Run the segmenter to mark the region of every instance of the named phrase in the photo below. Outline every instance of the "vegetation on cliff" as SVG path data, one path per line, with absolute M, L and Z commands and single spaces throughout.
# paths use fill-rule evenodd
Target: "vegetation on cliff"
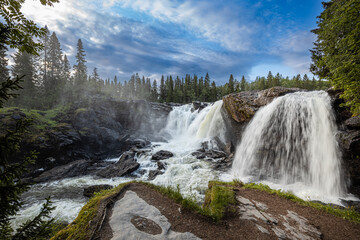
M 317 39 L 315 43 L 315 47 L 311 50 L 313 63 L 311 66 L 311 71 L 322 79 L 328 79 L 335 88 L 343 91 L 342 97 L 346 100 L 344 105 L 350 107 L 353 114 L 356 115 L 360 114 L 360 63 L 359 59 L 360 51 L 360 16 L 359 12 L 360 4 L 359 0 L 332 0 L 323 3 L 324 10 L 318 18 L 318 28 L 311 31 L 317 35 Z

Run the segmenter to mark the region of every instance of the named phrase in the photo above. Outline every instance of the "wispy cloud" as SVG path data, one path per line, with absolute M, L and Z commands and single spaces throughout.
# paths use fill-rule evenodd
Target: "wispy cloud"
M 260 0 L 256 1 L 248 0 L 244 1 L 230 0 L 225 3 L 221 1 L 189 0 L 182 1 L 158 0 L 109 0 L 105 1 L 93 0 L 86 1 L 74 0 L 61 1 L 53 7 L 45 7 L 34 1 L 27 0 L 23 8 L 25 15 L 42 25 L 47 25 L 51 31 L 55 31 L 59 37 L 63 50 L 69 57 L 73 64 L 76 51 L 76 42 L 79 37 L 83 40 L 87 56 L 89 72 L 96 66 L 103 77 L 113 77 L 116 73 L 122 80 L 127 79 L 135 72 L 149 76 L 159 77 L 163 74 L 172 74 L 182 76 L 186 73 L 202 75 L 209 71 L 211 78 L 219 83 L 229 80 L 228 76 L 232 73 L 239 79 L 242 75 L 248 76 L 254 67 L 268 62 L 280 64 L 304 74 L 310 61 L 308 50 L 311 46 L 313 38 L 307 29 L 293 28 L 292 24 L 296 24 L 296 20 L 291 16 L 294 12 L 286 12 L 283 5 L 291 6 L 292 2 L 281 3 L 274 1 Z M 311 0 L 304 0 L 307 4 Z

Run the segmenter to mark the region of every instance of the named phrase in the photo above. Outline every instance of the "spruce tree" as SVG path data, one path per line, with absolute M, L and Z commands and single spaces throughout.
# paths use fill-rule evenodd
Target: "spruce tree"
M 5 46 L 1 46 L 0 44 L 0 83 L 7 81 L 9 77 L 8 61 L 7 58 L 7 48 Z
M 215 82 L 213 81 L 211 85 L 210 94 L 210 101 L 214 102 L 215 101 L 217 100 L 217 88 Z
M 247 82 L 246 84 L 246 80 L 244 76 L 243 74 L 240 85 L 241 91 L 245 91 L 246 86 Z
M 233 93 L 235 90 L 234 82 L 234 78 L 232 74 L 231 73 L 229 78 L 228 85 L 228 94 Z
M 87 77 L 87 69 L 85 57 L 86 56 L 81 39 L 79 39 L 77 43 L 77 44 L 76 65 L 73 66 L 74 72 L 74 80 L 75 96 L 79 96 L 80 97 L 84 95 L 84 89 L 86 89 Z
M 21 52 L 17 51 L 13 56 L 14 64 L 11 69 L 13 77 L 16 78 L 16 76 L 21 76 L 23 81 L 22 84 L 22 90 L 19 91 L 20 96 L 14 100 L 15 105 L 30 108 L 34 107 L 34 102 L 35 90 L 35 85 L 34 80 L 35 72 L 33 60 L 33 56 L 30 54 L 25 52 Z
M 204 80 L 203 93 L 202 91 L 203 96 L 203 98 L 202 96 L 203 101 L 211 101 L 210 98 L 210 78 L 208 73 L 207 72 Z
M 161 102 L 161 103 L 166 101 L 166 89 L 164 77 L 162 74 L 160 85 L 160 91 L 159 98 L 159 102 Z
M 157 83 L 156 78 L 153 82 L 153 84 L 151 90 L 151 98 L 150 96 L 151 101 L 157 101 L 158 99 L 158 94 L 159 96 L 158 91 Z
M 60 95 L 65 85 L 65 81 L 62 77 L 63 63 L 63 58 L 60 43 L 54 31 L 50 38 L 49 44 L 48 55 L 48 76 L 45 82 L 44 80 L 45 94 L 45 98 L 47 103 L 50 108 L 57 104 L 60 99 Z

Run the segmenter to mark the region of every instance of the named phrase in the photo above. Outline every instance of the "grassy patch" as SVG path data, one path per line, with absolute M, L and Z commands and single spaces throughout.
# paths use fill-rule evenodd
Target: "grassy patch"
M 188 198 L 184 197 L 181 195 L 179 187 L 176 188 L 176 189 L 170 186 L 160 186 L 154 185 L 150 183 L 144 182 L 139 182 L 137 183 L 143 184 L 157 191 L 166 196 L 167 196 L 173 200 L 177 203 L 181 204 L 181 206 L 185 209 L 191 210 L 199 213 L 206 216 L 210 216 L 209 212 L 205 209 L 202 208 L 196 201 L 196 199 L 192 198 Z
M 274 194 L 286 199 L 296 202 L 301 205 L 306 206 L 312 207 L 324 212 L 326 212 L 344 219 L 353 221 L 359 223 L 360 223 L 360 213 L 354 210 L 352 207 L 344 209 L 334 206 L 330 205 L 326 205 L 319 203 L 314 202 L 306 201 L 300 198 L 289 192 L 278 190 L 271 189 L 269 186 L 262 184 L 249 183 L 244 185 L 245 188 L 255 189 L 267 192 L 271 194 Z
M 208 209 L 210 213 L 212 218 L 217 221 L 221 220 L 224 216 L 229 215 L 236 213 L 236 206 L 235 208 L 236 203 L 235 194 L 232 183 L 219 184 L 219 182 L 209 182 L 209 187 L 206 193 L 204 202 L 203 207 Z
M 144 184 L 166 196 L 172 199 L 177 203 L 181 204 L 182 208 L 193 211 L 210 218 L 217 222 L 224 218 L 223 217 L 236 212 L 235 206 L 236 202 L 235 197 L 235 193 L 232 188 L 238 183 L 234 182 L 229 182 L 231 183 L 216 181 L 209 181 L 209 187 L 206 193 L 204 204 L 202 206 L 197 203 L 196 199 L 192 198 L 187 198 L 182 196 L 179 188 L 175 188 L 168 186 L 166 187 L 162 186 L 158 186 L 148 183 L 143 182 L 142 184 Z

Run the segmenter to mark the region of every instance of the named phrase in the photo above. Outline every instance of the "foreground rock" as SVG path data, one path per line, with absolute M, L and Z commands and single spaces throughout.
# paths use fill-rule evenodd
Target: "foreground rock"
M 114 239 L 125 239 L 123 240 L 134 239 L 200 239 L 188 232 L 182 233 L 178 233 L 171 230 L 171 225 L 166 217 L 155 207 L 149 204 L 141 198 L 134 192 L 129 190 L 125 194 L 122 199 L 118 200 L 115 204 L 112 210 L 113 213 L 110 218 L 109 224 L 113 232 L 112 233 Z M 143 222 L 143 224 L 139 224 L 139 220 Z

